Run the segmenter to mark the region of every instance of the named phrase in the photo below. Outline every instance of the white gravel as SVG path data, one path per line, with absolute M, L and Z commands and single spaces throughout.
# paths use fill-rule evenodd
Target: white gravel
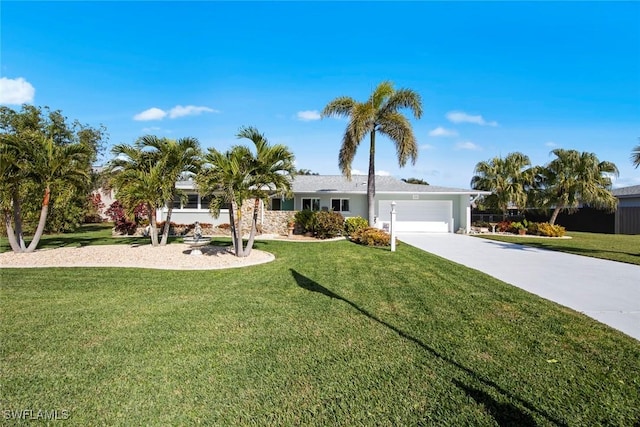
M 0 268 L 62 267 L 128 267 L 173 270 L 206 270 L 242 267 L 269 262 L 275 259 L 273 255 L 266 252 L 253 249 L 248 257 L 242 258 L 236 257 L 227 247 L 205 246 L 201 248 L 202 255 L 190 255 L 191 249 L 187 244 L 174 243 L 164 246 L 154 247 L 150 245 L 113 245 L 72 247 L 38 250 L 32 253 L 19 253 L 7 252 L 0 254 Z

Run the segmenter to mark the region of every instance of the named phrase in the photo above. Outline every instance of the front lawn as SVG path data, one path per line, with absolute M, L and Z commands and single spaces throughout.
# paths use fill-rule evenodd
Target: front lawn
M 276 254 L 275 262 L 241 269 L 205 271 L 170 271 L 107 268 L 1 269 L 0 354 L 0 403 L 3 416 L 20 410 L 67 411 L 69 425 L 347 425 L 474 425 L 601 425 L 632 426 L 640 420 L 640 342 L 591 319 L 485 275 L 402 244 L 394 254 L 387 249 L 361 247 L 345 241 L 321 243 L 296 243 L 270 241 L 257 243 L 256 248 Z
M 486 234 L 476 235 L 478 237 L 510 243 L 514 243 L 588 256 L 633 264 L 640 265 L 640 235 L 603 234 L 599 233 L 573 232 L 566 233 L 571 239 L 544 238 L 530 237 L 522 237 L 503 235 Z

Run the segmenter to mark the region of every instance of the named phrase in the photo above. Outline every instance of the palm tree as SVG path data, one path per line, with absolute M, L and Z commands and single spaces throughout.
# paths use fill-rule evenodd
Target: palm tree
M 322 113 L 322 117 L 335 116 L 349 118 L 349 122 L 345 131 L 339 155 L 339 166 L 342 173 L 351 180 L 351 166 L 357 149 L 360 143 L 368 134 L 370 138 L 369 163 L 367 189 L 368 217 L 369 224 L 373 225 L 375 213 L 374 199 L 375 195 L 375 138 L 377 133 L 387 136 L 395 145 L 399 165 L 403 167 L 409 159 L 414 165 L 419 151 L 410 122 L 398 110 L 405 108 L 410 109 L 417 120 L 422 116 L 422 107 L 420 95 L 411 89 L 403 89 L 395 90 L 391 82 L 386 81 L 379 84 L 366 102 L 360 103 L 347 96 L 338 97 L 325 106 Z
M 640 166 L 640 145 L 637 146 L 632 149 L 631 160 L 634 166 L 637 168 Z
M 291 186 L 291 176 L 296 172 L 293 163 L 294 158 L 288 148 L 282 145 L 270 146 L 265 137 L 252 127 L 241 128 L 238 137 L 250 139 L 254 144 L 256 151 L 255 156 L 248 147 L 238 145 L 223 153 L 210 147 L 204 159 L 204 166 L 195 179 L 201 194 L 212 197 L 210 207 L 211 213 L 217 218 L 225 205 L 229 207 L 231 232 L 236 256 L 245 257 L 250 254 L 257 229 L 257 217 L 260 201 L 274 193 L 289 193 Z M 243 246 L 241 225 L 242 221 L 242 207 L 244 202 L 253 198 L 254 202 L 250 234 L 246 247 Z
M 139 139 L 134 145 L 120 144 L 113 147 L 112 152 L 116 157 L 109 162 L 108 169 L 111 176 L 111 187 L 116 189 L 118 199 L 126 208 L 131 215 L 137 205 L 142 204 L 146 206 L 150 229 L 150 238 L 153 246 L 158 246 L 158 237 L 156 221 L 156 210 L 164 205 L 165 199 L 163 192 L 163 186 L 164 180 L 162 164 L 158 162 L 154 153 L 144 150 L 143 142 Z
M 531 167 L 530 157 L 518 152 L 508 154 L 505 158 L 495 157 L 488 161 L 483 161 L 476 164 L 471 182 L 471 188 L 478 190 L 492 191 L 491 195 L 486 197 L 485 201 L 488 206 L 495 208 L 502 212 L 503 216 L 507 216 L 509 205 L 515 205 L 518 209 L 522 209 L 526 206 L 527 198 L 527 188 L 533 184 L 535 169 Z
M 13 208 L 13 220 L 15 231 L 11 226 L 11 219 L 7 209 L 7 203 L 3 202 L 5 210 L 5 224 L 13 252 L 34 252 L 43 234 L 52 198 L 57 197 L 63 200 L 68 199 L 75 189 L 81 187 L 89 178 L 89 172 L 87 168 L 87 160 L 91 155 L 89 148 L 84 144 L 79 143 L 57 144 L 52 137 L 36 132 L 25 132 L 20 136 L 2 138 L 2 172 L 7 174 L 7 179 L 3 185 L 3 200 L 10 195 Z M 39 219 L 33 238 L 27 247 L 24 239 L 22 229 L 21 199 L 24 195 L 24 187 L 29 185 L 29 190 L 40 192 L 42 196 Z
M 240 129 L 236 137 L 249 139 L 254 144 L 256 152 L 253 162 L 251 177 L 253 191 L 254 205 L 250 235 L 247 247 L 251 250 L 257 230 L 257 220 L 260 202 L 266 203 L 270 194 L 280 194 L 286 197 L 291 197 L 291 179 L 296 172 L 294 162 L 294 156 L 286 146 L 281 144 L 270 146 L 265 136 L 254 127 L 245 127 Z
M 151 154 L 154 156 L 161 170 L 162 178 L 162 183 L 161 187 L 164 201 L 168 208 L 167 214 L 162 233 L 161 246 L 166 245 L 168 238 L 172 213 L 175 200 L 184 197 L 182 191 L 176 188 L 176 183 L 184 173 L 196 174 L 200 164 L 201 153 L 199 143 L 197 139 L 188 137 L 175 140 L 148 135 L 140 138 L 140 142 L 144 149 L 150 149 Z
M 567 210 L 570 214 L 576 211 L 580 203 L 585 203 L 595 207 L 613 210 L 617 204 L 617 199 L 610 191 L 612 183 L 611 175 L 618 176 L 618 169 L 614 163 L 606 161 L 600 161 L 594 153 L 585 152 L 581 153 L 575 150 L 554 149 L 551 153 L 557 156 L 542 171 L 542 187 L 540 194 L 543 206 L 555 208 L 548 223 L 554 225 L 560 211 Z

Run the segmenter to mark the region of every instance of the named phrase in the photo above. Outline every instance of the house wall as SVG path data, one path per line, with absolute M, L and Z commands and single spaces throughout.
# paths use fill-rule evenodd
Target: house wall
M 615 234 L 640 234 L 640 197 L 636 197 L 620 198 L 618 206 L 615 215 Z
M 302 210 L 302 198 L 315 198 L 320 199 L 320 206 L 321 210 L 326 209 L 331 211 L 331 199 L 349 199 L 349 207 L 351 209 L 347 212 L 340 212 L 345 218 L 359 216 L 366 218 L 367 216 L 367 211 L 366 194 L 355 194 L 335 193 L 330 193 L 325 194 L 311 193 L 296 193 L 294 200 L 294 211 Z
M 391 201 L 408 200 L 446 201 L 452 201 L 453 226 L 451 232 L 454 232 L 461 228 L 468 231 L 470 226 L 468 219 L 467 209 L 469 206 L 469 197 L 467 194 L 463 195 L 459 195 L 428 193 L 430 194 L 376 194 L 376 215 L 380 221 L 390 221 Z M 378 205 L 381 200 L 383 205 L 388 201 L 388 211 L 379 212 Z M 365 213 L 364 217 L 366 217 L 366 202 L 365 205 Z

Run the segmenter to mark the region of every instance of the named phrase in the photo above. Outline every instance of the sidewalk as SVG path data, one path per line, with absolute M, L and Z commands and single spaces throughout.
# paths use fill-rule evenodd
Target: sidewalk
M 398 233 L 398 239 L 413 246 L 463 265 L 483 272 L 522 289 L 580 312 L 640 340 L 640 266 L 547 250 L 520 245 L 493 241 L 476 237 L 447 233 Z

